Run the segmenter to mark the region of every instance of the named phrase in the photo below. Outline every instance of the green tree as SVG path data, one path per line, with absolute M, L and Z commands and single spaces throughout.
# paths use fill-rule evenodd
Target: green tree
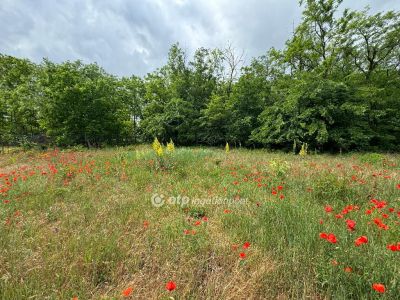
M 40 98 L 37 76 L 38 72 L 38 66 L 25 59 L 20 59 L 5 55 L 0 55 L 0 118 L 1 122 L 0 135 L 0 143 L 11 143 L 15 144 L 23 141 L 27 139 L 31 139 L 40 132 L 38 121 L 38 102 Z
M 122 111 L 122 105 L 116 94 L 117 83 L 115 78 L 106 74 L 102 69 L 95 64 L 85 65 L 79 61 L 73 62 L 68 62 L 57 65 L 46 60 L 43 65 L 43 72 L 41 81 L 45 99 L 41 107 L 41 124 L 49 136 L 53 138 L 55 143 L 61 145 L 85 144 L 89 147 L 101 145 L 105 143 L 113 144 L 120 141 L 123 126 Z

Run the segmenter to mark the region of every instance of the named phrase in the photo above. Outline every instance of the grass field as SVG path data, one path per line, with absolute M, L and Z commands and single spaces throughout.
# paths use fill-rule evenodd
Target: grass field
M 352 154 L 339 156 L 319 155 L 303 156 L 268 152 L 264 150 L 231 150 L 228 154 L 222 149 L 200 148 L 179 148 L 158 158 L 149 145 L 135 147 L 85 151 L 14 152 L 0 155 L 0 299 L 123 299 L 313 299 L 400 299 L 400 155 Z

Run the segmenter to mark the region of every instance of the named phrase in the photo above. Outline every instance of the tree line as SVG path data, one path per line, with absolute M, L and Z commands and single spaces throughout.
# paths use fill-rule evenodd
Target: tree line
M 143 77 L 133 76 L 120 78 L 109 74 L 96 64 L 85 64 L 80 61 L 69 61 L 57 64 L 45 59 L 38 65 L 28 60 L 0 54 L 0 143 L 4 145 L 47 143 L 63 146 L 82 145 L 93 147 L 108 145 L 121 145 L 151 141 L 156 137 L 161 141 L 173 140 L 177 145 L 224 145 L 227 141 L 232 145 L 248 147 L 266 147 L 276 149 L 291 149 L 307 143 L 310 149 L 321 151 L 375 150 L 394 151 L 399 149 L 400 129 L 400 13 L 393 11 L 371 14 L 368 9 L 357 11 L 341 8 L 342 0 L 304 0 L 299 2 L 303 9 L 302 19 L 283 49 L 270 48 L 262 57 L 253 58 L 250 64 L 243 66 L 243 55 L 231 46 L 221 49 L 198 48 L 191 59 L 178 44 L 171 45 L 165 65 Z

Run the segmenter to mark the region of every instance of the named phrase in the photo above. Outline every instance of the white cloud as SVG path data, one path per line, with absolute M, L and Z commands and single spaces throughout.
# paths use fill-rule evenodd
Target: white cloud
M 280 48 L 292 32 L 293 23 L 298 24 L 300 17 L 300 11 L 297 0 L 240 0 L 235 1 L 223 0 L 99 0 L 61 0 L 57 1 L 45 0 L 0 0 L 0 52 L 19 57 L 25 57 L 39 63 L 44 56 L 56 62 L 79 59 L 87 62 L 97 62 L 109 72 L 118 75 L 144 75 L 165 63 L 169 47 L 173 43 L 178 41 L 190 56 L 196 49 L 202 46 L 209 48 L 224 47 L 230 40 L 237 48 L 245 50 L 247 59 L 263 54 L 272 46 Z M 374 10 L 400 9 L 400 3 L 396 0 L 376 1 L 372 0 L 346 1 L 343 6 L 360 9 L 369 3 Z

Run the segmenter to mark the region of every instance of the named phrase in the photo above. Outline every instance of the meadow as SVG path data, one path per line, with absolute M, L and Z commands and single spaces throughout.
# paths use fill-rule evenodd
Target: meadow
M 155 153 L 149 144 L 138 146 L 93 150 L 82 149 L 38 151 L 12 151 L 0 156 L 0 299 L 307 299 L 400 299 L 400 154 L 359 153 L 339 155 L 298 155 L 246 149 L 192 148 L 163 149 L 163 154 Z

